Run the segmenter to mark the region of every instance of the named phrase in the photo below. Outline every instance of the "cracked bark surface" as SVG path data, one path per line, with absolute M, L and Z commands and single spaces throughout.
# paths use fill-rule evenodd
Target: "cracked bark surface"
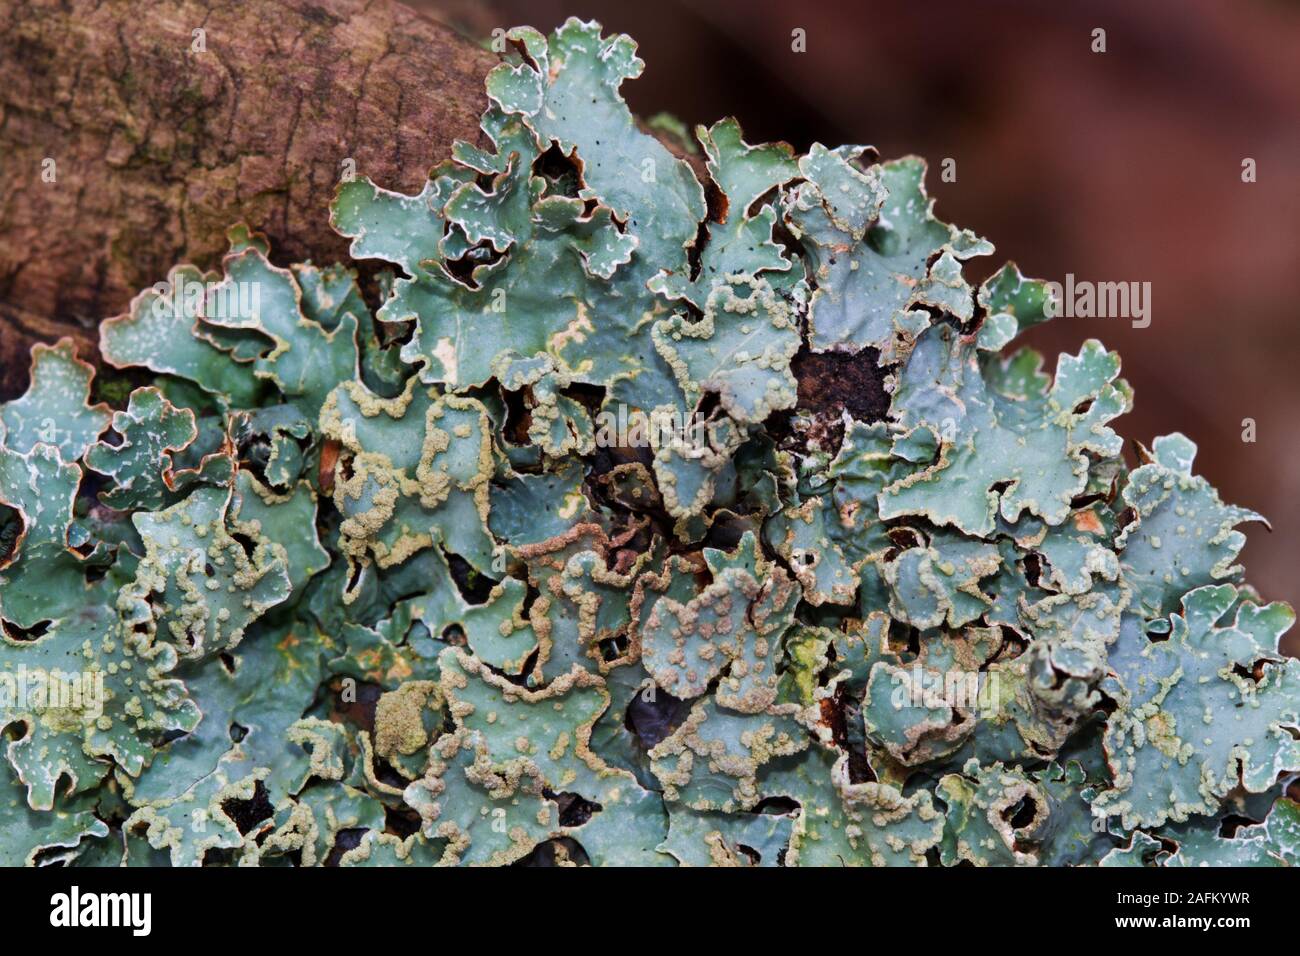
M 125 310 L 133 294 L 161 280 L 178 261 L 213 269 L 226 248 L 225 229 L 241 220 L 270 236 L 277 262 L 346 260 L 346 242 L 329 230 L 327 206 L 348 157 L 359 171 L 387 188 L 415 191 L 457 138 L 478 141 L 484 77 L 497 58 L 452 31 L 391 0 L 235 0 L 231 2 L 91 0 L 0 0 L 0 385 L 0 400 L 24 391 L 30 344 L 72 334 L 86 357 L 96 360 L 97 322 Z M 46 160 L 53 160 L 54 182 L 45 182 Z M 191 49 L 201 28 L 205 52 Z

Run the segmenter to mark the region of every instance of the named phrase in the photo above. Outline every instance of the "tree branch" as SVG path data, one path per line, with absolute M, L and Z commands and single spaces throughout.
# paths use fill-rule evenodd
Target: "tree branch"
M 393 0 L 254 0 L 214 5 L 190 0 L 160 0 L 146 5 L 126 0 L 0 0 L 0 373 L 0 399 L 24 389 L 30 343 L 71 333 L 93 358 L 97 322 L 124 310 L 133 294 L 158 281 L 180 260 L 211 269 L 225 250 L 225 229 L 241 219 L 270 237 L 277 260 L 331 262 L 345 257 L 346 244 L 327 227 L 327 205 L 348 157 L 360 172 L 386 187 L 414 192 L 456 138 L 478 140 L 484 77 L 497 58 Z

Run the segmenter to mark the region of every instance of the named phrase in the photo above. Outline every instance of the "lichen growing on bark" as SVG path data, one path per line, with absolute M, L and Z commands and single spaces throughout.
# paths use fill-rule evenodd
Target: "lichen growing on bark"
M 1254 512 L 1227 505 L 1192 469 L 1195 446 L 1180 434 L 1160 438 L 1129 467 L 1114 422 L 1133 402 L 1116 354 L 1089 340 L 1047 372 L 1014 338 L 1048 317 L 1049 288 L 1009 265 L 975 287 L 962 265 L 993 246 L 935 217 L 919 158 L 879 162 L 870 148 L 747 144 L 735 119 L 695 130 L 705 162 L 699 172 L 638 125 L 619 93 L 643 68 L 630 39 L 572 20 L 550 36 L 519 28 L 487 81 L 482 146 L 461 142 L 413 196 L 361 179 L 341 183 L 328 220 L 358 259 L 382 263 L 364 284 L 348 266 L 278 265 L 263 238 L 237 226 L 219 273 L 179 266 L 99 330 L 105 362 L 151 381 L 115 408 L 91 402 L 91 371 L 68 342 L 35 350 L 30 391 L 0 409 L 0 721 L 7 730 L 4 860 L 23 863 L 431 865 L 572 862 L 600 865 L 1030 865 L 1294 861 L 1296 808 L 1285 792 L 1300 764 L 1297 666 L 1277 651 L 1293 611 L 1258 599 L 1234 563 Z M 1254 821 L 1224 836 L 1224 816 Z

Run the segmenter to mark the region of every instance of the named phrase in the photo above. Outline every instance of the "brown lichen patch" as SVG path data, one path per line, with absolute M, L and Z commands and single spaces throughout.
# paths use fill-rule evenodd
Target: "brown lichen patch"
M 885 391 L 886 369 L 878 365 L 879 355 L 875 348 L 866 348 L 859 352 L 815 352 L 802 349 L 791 362 L 798 384 L 798 408 L 817 414 L 829 413 L 838 418 L 840 410 L 846 410 L 853 418 L 866 422 L 882 421 L 889 408 L 889 397 Z
M 800 349 L 791 361 L 791 369 L 797 381 L 797 403 L 794 410 L 776 413 L 768 421 L 769 431 L 784 445 L 803 451 L 816 446 L 833 453 L 840 445 L 844 431 L 843 415 L 867 423 L 885 420 L 890 406 L 890 397 L 886 390 L 886 380 L 891 368 L 879 366 L 879 352 L 873 348 L 866 348 L 856 353 L 838 351 L 816 352 L 805 348 Z

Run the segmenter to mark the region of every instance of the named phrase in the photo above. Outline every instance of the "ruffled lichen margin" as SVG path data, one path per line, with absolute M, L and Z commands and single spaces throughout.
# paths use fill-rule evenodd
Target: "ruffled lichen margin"
M 571 20 L 550 37 L 520 28 L 488 81 L 481 145 L 459 143 L 414 197 L 359 179 L 340 185 L 329 222 L 370 265 L 364 285 L 348 266 L 276 265 L 263 237 L 237 227 L 219 273 L 181 266 L 100 328 L 102 358 L 121 373 L 99 381 L 67 341 L 34 350 L 30 391 L 0 408 L 0 717 L 5 727 L 4 863 L 406 865 L 513 863 L 847 865 L 1292 863 L 1300 809 L 1285 793 L 1300 762 L 1297 666 L 1277 650 L 1292 609 L 1259 601 L 1234 562 L 1255 513 L 1227 505 L 1193 469 L 1194 444 L 1179 434 L 1156 439 L 1130 468 L 1112 422 L 1132 405 L 1117 355 L 1091 340 L 1048 372 L 1015 338 L 1050 315 L 1048 286 L 1007 265 L 973 288 L 962 263 L 994 251 L 987 241 L 935 218 L 919 158 L 880 162 L 869 147 L 750 145 L 727 119 L 670 148 L 636 122 L 618 92 L 643 69 L 632 40 Z M 855 400 L 819 401 L 815 370 L 851 372 Z

